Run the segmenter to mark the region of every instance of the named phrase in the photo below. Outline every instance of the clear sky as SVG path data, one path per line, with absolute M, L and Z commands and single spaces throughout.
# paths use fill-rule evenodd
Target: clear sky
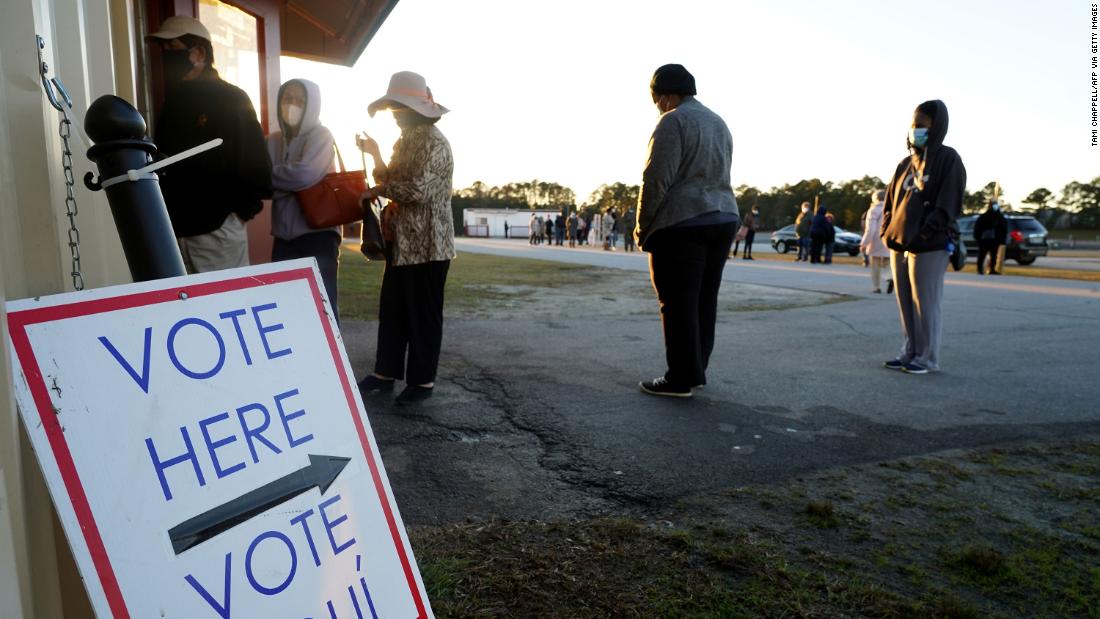
M 572 187 L 582 202 L 600 183 L 639 183 L 647 142 L 658 115 L 647 89 L 654 68 L 671 61 L 685 65 L 696 77 L 699 100 L 724 117 L 734 137 L 733 183 L 767 188 L 814 177 L 836 182 L 871 174 L 886 179 L 905 152 L 905 137 L 915 105 L 926 99 L 943 98 L 951 115 L 946 143 L 961 152 L 971 191 L 997 179 L 1008 200 L 1016 204 L 1041 185 L 1057 193 L 1070 180 L 1086 181 L 1100 175 L 1100 147 L 1091 147 L 1091 0 L 928 0 L 917 3 L 862 0 L 677 0 L 560 0 L 552 3 L 511 0 L 401 0 L 353 69 L 282 58 L 282 78 L 307 77 L 322 85 L 322 121 L 336 133 L 346 159 L 357 160 L 351 136 L 361 128 L 378 138 L 385 154 L 398 133 L 388 112 L 368 119 L 366 105 L 384 93 L 391 73 L 409 69 L 425 75 L 437 101 L 453 110 L 438 125 L 453 143 L 456 189 L 480 180 L 493 185 L 536 178 Z

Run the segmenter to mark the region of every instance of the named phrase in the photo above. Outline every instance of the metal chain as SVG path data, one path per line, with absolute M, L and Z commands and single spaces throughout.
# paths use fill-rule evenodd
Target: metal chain
M 70 225 L 68 233 L 71 256 L 71 273 L 74 289 L 80 292 L 84 287 L 84 282 L 81 270 L 81 259 L 79 250 L 80 236 L 76 223 L 76 217 L 78 213 L 78 206 L 74 194 L 75 181 L 72 165 L 72 154 L 70 146 L 71 129 L 72 123 L 66 110 L 62 109 L 62 119 L 59 124 L 59 135 L 63 143 L 62 163 L 66 189 L 66 212 Z

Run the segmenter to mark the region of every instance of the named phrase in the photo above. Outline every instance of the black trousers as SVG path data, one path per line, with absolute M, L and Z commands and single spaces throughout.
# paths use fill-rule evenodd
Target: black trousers
M 289 240 L 274 238 L 272 253 L 272 262 L 311 257 L 315 258 L 335 317 L 339 320 L 337 279 L 339 264 L 340 234 L 325 230 L 306 234 Z
M 997 256 L 1000 244 L 994 240 L 990 241 L 979 241 L 979 246 L 977 268 L 979 273 L 984 273 L 987 255 L 989 257 L 990 263 L 990 272 L 996 272 L 996 266 Z
M 738 223 L 716 225 L 665 229 L 657 232 L 646 242 L 645 250 L 649 252 L 651 278 L 659 300 L 668 369 L 664 378 L 675 387 L 689 387 L 707 383 L 705 374 L 713 348 L 718 299 L 722 276 Z
M 745 247 L 743 255 L 745 257 L 752 257 L 752 245 L 754 241 L 755 235 L 755 230 L 751 229 L 747 231 L 745 239 Z
M 826 242 L 825 238 L 821 237 L 811 237 L 810 260 L 811 263 L 822 263 L 822 252 L 825 246 Z
M 375 374 L 405 380 L 408 384 L 419 385 L 435 381 L 442 340 L 444 289 L 450 261 L 434 261 L 415 265 L 393 266 L 387 262 L 382 282 L 379 310 L 379 322 Z

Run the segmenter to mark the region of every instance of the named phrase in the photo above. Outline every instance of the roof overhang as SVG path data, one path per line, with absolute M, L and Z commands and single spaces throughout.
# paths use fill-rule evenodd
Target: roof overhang
M 281 52 L 285 55 L 316 61 L 349 66 L 353 66 L 396 4 L 398 0 L 286 0 L 282 6 L 281 27 Z

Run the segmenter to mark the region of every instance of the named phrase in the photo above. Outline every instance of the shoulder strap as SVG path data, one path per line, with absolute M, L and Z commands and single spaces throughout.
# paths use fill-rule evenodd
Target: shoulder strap
M 339 165 L 340 172 L 342 173 L 346 172 L 344 163 L 341 155 L 335 140 L 333 140 L 333 146 Z

